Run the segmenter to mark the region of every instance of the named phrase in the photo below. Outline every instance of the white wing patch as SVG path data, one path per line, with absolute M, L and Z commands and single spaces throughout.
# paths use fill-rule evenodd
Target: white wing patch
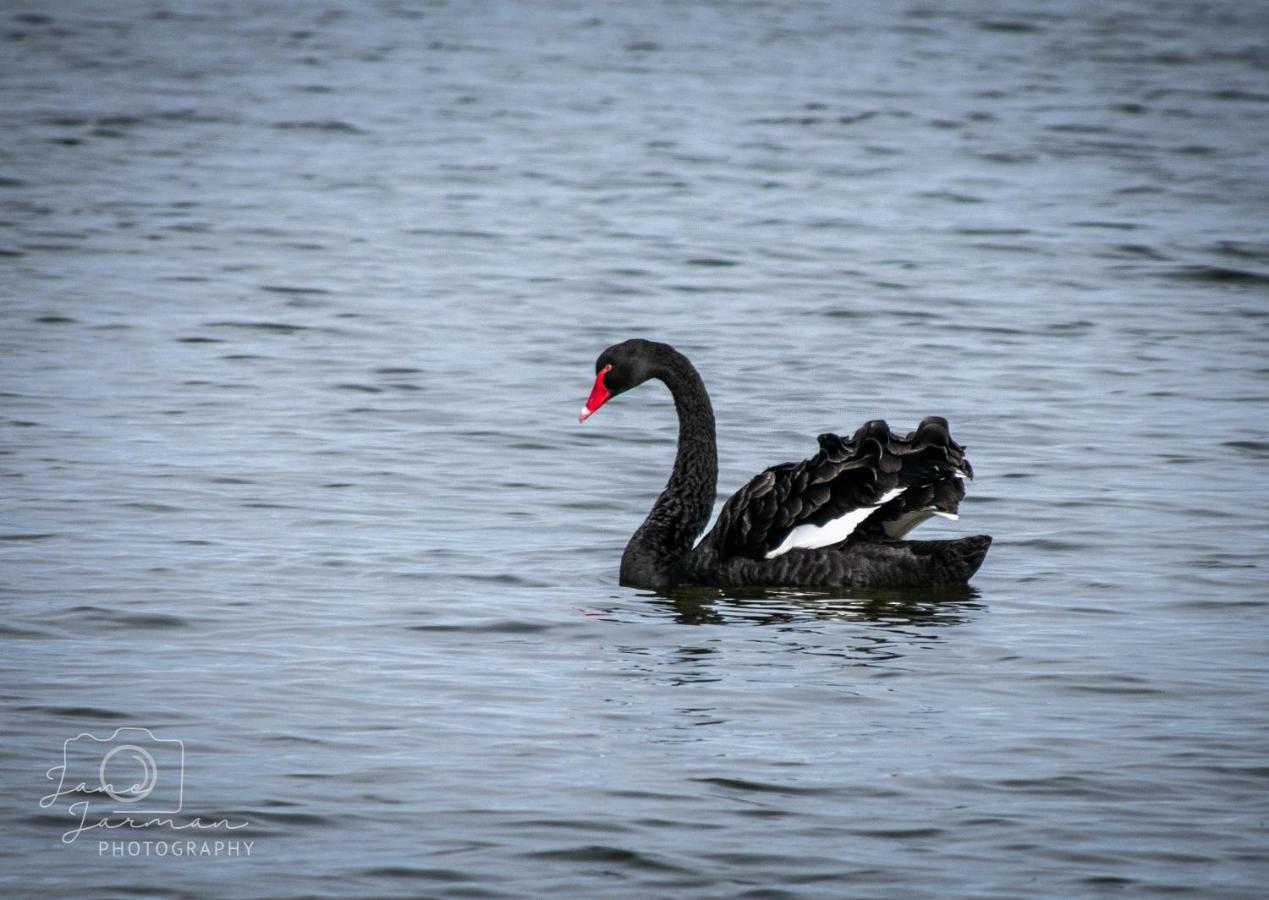
M 833 545 L 845 540 L 856 528 L 881 506 L 903 493 L 906 488 L 899 488 L 888 492 L 874 505 L 861 507 L 850 511 L 838 518 L 821 525 L 807 524 L 794 528 L 777 548 L 766 554 L 765 558 L 770 559 L 781 555 L 793 549 L 815 549 Z

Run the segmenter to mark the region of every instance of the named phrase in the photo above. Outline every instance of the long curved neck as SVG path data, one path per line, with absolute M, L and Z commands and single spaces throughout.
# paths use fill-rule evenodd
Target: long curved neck
M 678 446 L 671 476 L 644 522 L 629 541 L 622 558 L 621 580 L 624 585 L 654 586 L 669 583 L 673 569 L 691 551 L 694 541 L 707 524 L 713 509 L 717 480 L 717 460 L 715 420 L 709 396 L 697 371 L 685 357 L 667 347 L 667 352 L 653 374 L 667 385 L 674 399 L 679 422 Z

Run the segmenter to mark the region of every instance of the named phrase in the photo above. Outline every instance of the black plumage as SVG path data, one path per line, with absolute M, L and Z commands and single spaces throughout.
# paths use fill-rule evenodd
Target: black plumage
M 669 345 L 636 339 L 607 348 L 596 362 L 596 388 L 581 417 L 585 418 L 609 398 L 653 378 L 663 380 L 674 398 L 680 423 L 678 450 L 669 482 L 622 555 L 621 581 L 630 585 L 905 587 L 964 584 L 980 566 L 992 539 L 984 535 L 947 541 L 904 541 L 899 538 L 933 514 L 955 515 L 965 489 L 960 476 L 974 477 L 963 448 L 952 439 L 945 418 L 927 416 L 913 433 L 898 436 L 883 420 L 868 421 L 848 439 L 831 433 L 818 436 L 819 452 L 805 461 L 772 466 L 752 479 L 726 502 L 711 533 L 692 546 L 709 519 L 718 476 L 713 409 L 700 376 L 688 360 Z M 845 537 L 836 537 L 847 525 L 833 526 L 836 521 L 854 526 Z

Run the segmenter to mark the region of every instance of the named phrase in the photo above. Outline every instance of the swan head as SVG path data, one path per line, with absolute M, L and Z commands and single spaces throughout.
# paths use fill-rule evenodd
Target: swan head
M 656 376 L 658 372 L 658 362 L 665 351 L 674 352 L 666 345 L 641 339 L 631 339 L 606 348 L 598 357 L 595 364 L 595 381 L 588 399 L 579 415 L 579 421 L 584 421 L 609 399 L 631 389 Z

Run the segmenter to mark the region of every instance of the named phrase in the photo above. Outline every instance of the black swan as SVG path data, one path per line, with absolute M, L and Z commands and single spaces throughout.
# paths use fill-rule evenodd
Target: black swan
M 979 569 L 992 540 L 984 535 L 941 541 L 901 541 L 910 530 L 935 514 L 954 518 L 965 490 L 960 476 L 974 477 L 963 448 L 951 439 L 945 418 L 926 417 L 914 433 L 900 437 L 882 420 L 867 421 L 849 440 L 830 433 L 818 436 L 820 451 L 805 461 L 774 466 L 757 475 L 726 502 L 713 529 L 695 544 L 713 509 L 717 478 L 715 418 L 703 380 L 688 359 L 669 345 L 634 338 L 607 348 L 597 359 L 594 386 L 578 420 L 584 421 L 609 399 L 654 378 L 662 380 L 672 393 L 679 420 L 678 446 L 671 477 L 647 517 L 629 541 L 621 560 L 620 579 L 623 585 L 654 588 L 681 585 L 796 587 L 898 588 L 963 585 Z

